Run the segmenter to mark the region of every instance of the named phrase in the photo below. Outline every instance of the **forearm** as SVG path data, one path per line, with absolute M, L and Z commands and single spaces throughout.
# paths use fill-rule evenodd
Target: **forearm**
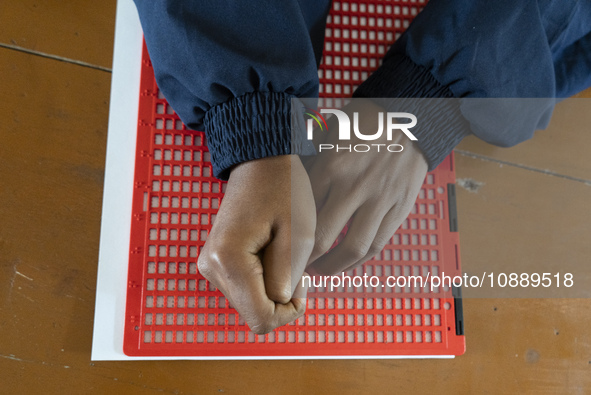
M 176 0 L 159 1 L 135 0 L 139 13 L 159 88 L 186 125 L 191 129 L 205 130 L 216 176 L 227 179 L 229 167 L 245 161 L 269 156 L 294 153 L 303 154 L 313 153 L 311 146 L 291 141 L 291 97 L 315 97 L 318 93 L 317 60 L 315 56 L 318 44 L 312 40 L 309 32 L 319 28 L 316 19 L 304 13 L 298 0 L 275 1 L 259 0 L 255 2 Z M 322 15 L 324 1 L 314 11 Z
M 591 58 L 582 52 L 563 57 L 561 53 L 574 46 L 590 48 L 589 43 L 582 39 L 590 31 L 591 9 L 588 2 L 561 1 L 545 2 L 502 0 L 493 2 L 485 0 L 431 0 L 387 54 L 382 65 L 354 94 L 358 97 L 385 97 L 450 98 L 446 107 L 436 111 L 444 115 L 432 130 L 425 130 L 419 138 L 419 144 L 429 161 L 432 170 L 464 136 L 473 133 L 483 140 L 502 146 L 514 145 L 531 137 L 536 129 L 545 127 L 551 114 L 553 99 L 583 89 L 591 83 Z M 524 100 L 519 103 L 523 108 L 518 116 L 516 107 L 496 98 L 548 98 L 548 100 Z M 474 99 L 491 98 L 483 107 Z M 460 111 L 460 102 L 451 98 L 463 99 Z M 491 114 L 495 115 L 494 122 L 490 122 Z M 576 70 L 566 74 L 565 69 Z

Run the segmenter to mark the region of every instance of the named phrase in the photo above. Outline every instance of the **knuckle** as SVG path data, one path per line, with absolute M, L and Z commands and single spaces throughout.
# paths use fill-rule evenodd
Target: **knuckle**
M 213 262 L 216 265 L 221 267 L 225 266 L 230 262 L 231 262 L 236 258 L 235 255 L 230 248 L 223 246 L 219 246 L 221 247 L 216 247 L 210 250 L 209 251 L 209 260 Z
M 267 291 L 267 295 L 269 299 L 273 300 L 273 301 L 281 304 L 285 304 L 289 302 L 291 298 L 291 290 L 284 287 L 281 289 L 271 289 Z
M 316 231 L 314 248 L 316 253 L 324 253 L 328 251 L 332 246 L 336 240 L 331 238 L 327 229 L 323 228 L 317 227 Z
M 294 301 L 294 305 L 296 309 L 296 316 L 294 320 L 299 318 L 305 314 L 307 305 L 307 299 L 303 298 L 299 299 L 295 299 Z
M 200 256 L 197 262 L 198 273 L 217 288 L 222 290 L 223 285 L 218 280 L 217 273 L 215 269 L 211 266 L 211 261 L 204 257 Z
M 206 278 L 210 278 L 212 274 L 211 265 L 209 259 L 204 255 L 206 254 L 201 254 L 203 255 L 200 255 L 197 261 L 197 267 L 200 274 Z
M 326 243 L 316 243 L 313 250 L 313 255 L 320 256 L 324 254 L 330 250 L 331 245 L 327 245 Z
M 260 335 L 266 334 L 268 333 L 275 329 L 275 327 L 268 322 L 268 320 L 257 318 L 258 319 L 253 319 L 249 325 L 250 328 L 253 333 Z
M 265 334 L 270 332 L 276 327 L 273 324 L 273 311 L 260 305 L 252 305 L 244 311 L 239 312 L 244 315 L 243 316 L 251 331 L 257 334 Z
M 348 243 L 346 249 L 347 256 L 355 260 L 359 260 L 365 257 L 369 252 L 372 245 L 371 241 L 364 239 L 359 239 L 352 242 Z
M 201 274 L 208 279 L 213 276 L 223 274 L 224 277 L 228 277 L 231 274 L 233 265 L 237 260 L 236 254 L 229 248 L 222 246 L 216 246 L 210 247 L 206 246 L 202 251 L 198 258 L 197 263 L 198 269 Z

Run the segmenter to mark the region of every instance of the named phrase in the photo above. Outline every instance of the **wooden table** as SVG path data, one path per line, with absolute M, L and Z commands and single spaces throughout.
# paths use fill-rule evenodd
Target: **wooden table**
M 56 394 L 73 393 L 148 394 L 155 393 L 194 394 L 296 394 L 447 393 L 591 394 L 591 302 L 580 299 L 465 299 L 466 354 L 454 360 L 430 360 L 167 362 L 90 362 L 90 355 L 97 265 L 115 12 L 115 1 L 45 1 L 25 0 L 0 3 L 0 246 L 0 394 Z M 536 138 L 512 149 L 495 148 L 469 137 L 456 150 L 457 175 L 464 186 L 457 189 L 463 268 L 468 271 L 498 261 L 523 263 L 533 271 L 538 261 L 561 260 L 591 260 L 591 196 L 590 125 L 585 123 L 565 137 L 558 126 L 537 134 Z M 553 121 L 578 122 L 559 106 Z M 555 210 L 567 195 L 569 204 Z M 591 98 L 591 90 L 580 95 Z

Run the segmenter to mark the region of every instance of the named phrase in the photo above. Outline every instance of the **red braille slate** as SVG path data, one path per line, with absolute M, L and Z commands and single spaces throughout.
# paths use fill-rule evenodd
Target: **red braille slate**
M 448 289 L 383 288 L 345 289 L 330 293 L 321 288 L 311 289 L 305 316 L 266 335 L 255 335 L 222 295 L 197 272 L 196 260 L 222 200 L 226 184 L 213 177 L 209 154 L 203 133 L 187 130 L 158 90 L 145 46 L 142 64 L 127 296 L 123 352 L 130 356 L 260 357 L 292 358 L 417 356 L 424 355 L 461 355 L 465 350 L 461 313 L 461 300 Z M 428 173 L 412 212 L 379 256 L 348 275 L 393 276 L 460 274 L 459 245 L 455 214 L 454 163 L 451 155 L 435 171 Z M 323 62 L 319 71 L 321 97 L 346 98 L 377 66 L 390 45 L 404 30 L 426 1 L 373 1 L 334 1 L 327 25 Z

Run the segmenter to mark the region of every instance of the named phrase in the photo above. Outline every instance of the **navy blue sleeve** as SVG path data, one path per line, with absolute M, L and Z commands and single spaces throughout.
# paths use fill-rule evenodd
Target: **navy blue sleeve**
M 313 146 L 306 141 L 291 141 L 291 98 L 296 97 L 318 97 L 318 84 L 317 66 L 320 59 L 325 20 L 330 2 L 326 0 L 268 0 L 246 1 L 218 0 L 135 0 L 159 88 L 182 120 L 189 128 L 205 131 L 215 174 L 218 178 L 227 179 L 231 167 L 239 163 L 268 156 L 288 154 L 314 154 Z
M 381 66 L 354 93 L 354 97 L 499 98 L 559 98 L 569 96 L 591 85 L 591 2 L 572 0 L 431 0 L 387 53 Z M 510 146 L 530 138 L 535 130 L 546 126 L 552 111 L 552 104 L 542 101 L 519 117 L 519 126 L 508 122 L 516 118 L 507 114 L 514 109 L 500 100 L 488 102 L 499 108 L 479 108 L 470 104 L 459 108 L 452 106 L 444 111 L 451 116 L 447 123 L 438 125 L 437 130 L 423 130 L 416 135 L 420 147 L 428 160 L 430 169 L 435 168 L 470 131 L 487 142 L 502 146 Z M 495 115 L 496 122 L 491 123 L 484 111 Z

